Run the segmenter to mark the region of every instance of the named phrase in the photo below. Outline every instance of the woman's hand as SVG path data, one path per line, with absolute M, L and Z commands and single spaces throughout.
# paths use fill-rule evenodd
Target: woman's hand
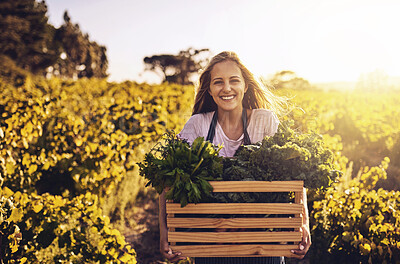
M 299 249 L 297 250 L 290 251 L 298 256 L 295 257 L 301 259 L 305 256 L 309 249 L 311 245 L 311 236 L 309 226 L 309 219 L 307 201 L 307 192 L 306 188 L 303 188 L 303 194 L 301 200 L 302 205 L 303 203 L 303 212 L 302 216 L 303 224 L 300 230 L 302 233 L 302 240 L 299 245 Z
M 172 250 L 169 246 L 168 241 L 168 232 L 166 216 L 166 207 L 165 190 L 159 197 L 159 214 L 160 236 L 160 251 L 163 256 L 171 262 L 176 262 L 180 260 L 186 259 L 186 257 L 181 256 L 181 252 L 172 252 Z
M 172 252 L 172 250 L 169 246 L 167 242 L 161 242 L 160 245 L 160 250 L 162 255 L 170 262 L 179 262 L 177 261 L 186 259 L 186 257 L 182 256 L 181 257 L 181 252 Z
M 292 253 L 296 254 L 295 258 L 302 259 L 303 259 L 306 254 L 308 251 L 311 245 L 311 237 L 308 225 L 303 225 L 302 229 L 301 227 L 302 235 L 302 240 L 299 245 L 299 249 L 297 250 L 291 250 Z

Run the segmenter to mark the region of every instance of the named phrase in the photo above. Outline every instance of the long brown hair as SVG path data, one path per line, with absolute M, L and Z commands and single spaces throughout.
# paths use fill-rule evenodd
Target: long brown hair
M 284 101 L 282 98 L 275 96 L 267 87 L 263 88 L 261 84 L 256 80 L 254 76 L 243 64 L 238 57 L 236 53 L 229 51 L 224 51 L 213 57 L 201 74 L 199 80 L 199 84 L 196 91 L 195 103 L 193 109 L 192 115 L 202 113 L 209 112 L 217 110 L 217 105 L 211 96 L 208 91 L 210 87 L 211 77 L 211 72 L 214 66 L 218 63 L 228 60 L 235 62 L 240 69 L 246 85 L 248 89 L 244 96 L 242 104 L 245 109 L 252 109 L 263 108 L 272 110 L 276 113 L 279 114 L 283 108 Z

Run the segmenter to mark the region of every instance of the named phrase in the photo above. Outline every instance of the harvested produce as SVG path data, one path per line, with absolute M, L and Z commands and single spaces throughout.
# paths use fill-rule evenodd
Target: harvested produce
M 218 156 L 219 149 L 209 142 L 200 137 L 195 140 L 191 146 L 187 141 L 178 139 L 173 133 L 166 133 L 165 142 L 157 144 L 150 152 L 145 155 L 144 163 L 139 163 L 140 170 L 140 174 L 149 180 L 146 186 L 152 185 L 160 195 L 165 188 L 170 187 L 166 194 L 166 199 L 170 199 L 180 203 L 182 207 L 189 203 L 198 203 L 212 191 L 212 186 L 207 182 L 210 180 L 216 180 L 221 179 L 223 165 L 222 162 L 222 157 Z
M 262 142 L 250 145 L 241 146 L 233 157 L 225 158 L 218 156 L 219 148 L 200 137 L 195 140 L 192 145 L 169 134 L 164 144 L 159 145 L 146 155 L 144 162 L 140 164 L 140 174 L 149 180 L 148 185 L 152 185 L 160 194 L 166 187 L 170 187 L 166 197 L 180 203 L 184 207 L 187 203 L 210 202 L 267 202 L 278 200 L 282 202 L 282 197 L 289 197 L 280 194 L 238 193 L 210 193 L 212 188 L 207 181 L 212 180 L 237 181 L 278 181 L 303 180 L 305 188 L 320 189 L 328 187 L 341 173 L 333 168 L 333 156 L 331 151 L 324 147 L 322 137 L 316 133 L 306 134 L 297 133 L 284 124 L 279 126 L 277 133 L 273 136 L 264 138 Z

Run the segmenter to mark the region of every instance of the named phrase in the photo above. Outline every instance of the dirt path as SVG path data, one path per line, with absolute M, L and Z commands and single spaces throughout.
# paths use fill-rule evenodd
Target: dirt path
M 139 264 L 157 264 L 163 263 L 161 255 L 159 252 L 159 238 L 158 215 L 158 201 L 155 194 L 151 193 L 137 199 L 134 212 L 133 211 L 129 217 L 133 218 L 137 224 L 134 228 L 128 231 L 125 235 L 127 242 L 131 243 L 137 254 L 137 260 Z

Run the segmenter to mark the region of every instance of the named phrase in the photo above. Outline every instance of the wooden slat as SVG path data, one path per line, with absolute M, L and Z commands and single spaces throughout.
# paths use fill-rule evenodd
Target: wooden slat
M 209 182 L 213 187 L 213 192 L 291 192 L 289 191 L 297 192 L 302 191 L 303 187 L 303 181 L 211 181 Z
M 175 228 L 171 226 L 171 227 L 168 228 L 170 232 L 174 232 L 175 230 Z M 170 242 L 171 247 L 172 246 L 175 246 L 177 244 L 174 242 Z M 174 214 L 170 214 L 168 215 L 172 218 L 174 218 Z
M 301 201 L 303 194 L 303 190 L 301 191 L 295 192 L 295 202 L 296 204 L 300 204 L 301 202 Z
M 302 211 L 302 204 L 282 203 L 216 203 L 209 203 L 189 204 L 182 208 L 179 203 L 167 203 L 166 208 L 167 214 L 300 214 Z
M 213 186 L 215 192 L 287 192 L 291 191 L 295 192 L 295 203 L 211 203 L 189 204 L 185 207 L 181 208 L 180 204 L 169 201 L 166 205 L 167 209 L 168 240 L 173 251 L 180 251 L 184 256 L 197 257 L 217 257 L 232 256 L 239 257 L 262 256 L 278 256 L 295 257 L 289 250 L 298 248 L 298 244 L 301 240 L 301 233 L 299 229 L 302 223 L 301 215 L 303 208 L 300 199 L 303 188 L 303 181 L 287 181 L 273 182 L 251 181 L 225 182 L 218 181 L 209 183 Z M 270 214 L 295 215 L 295 217 L 279 218 L 198 218 L 194 217 L 186 218 L 174 217 L 175 214 Z M 226 232 L 175 232 L 175 228 L 228 228 Z M 249 228 L 294 228 L 295 231 L 288 232 L 279 231 L 249 232 Z M 173 245 L 179 242 L 196 243 L 219 243 L 215 245 Z M 264 243 L 265 242 L 277 242 L 281 245 L 258 245 L 253 243 Z M 247 228 L 244 232 L 232 232 L 229 228 Z M 287 242 L 294 242 L 296 245 L 282 245 Z M 224 245 L 220 243 L 234 243 L 229 245 Z M 251 243 L 253 244 L 239 244 L 241 243 Z
M 300 204 L 303 194 L 303 192 L 302 191 L 304 190 L 297 192 L 295 192 L 295 202 L 296 204 Z M 303 206 L 302 209 L 301 213 L 297 214 L 295 214 L 295 217 L 302 217 L 302 214 L 304 214 L 303 210 L 304 208 Z M 300 231 L 300 228 L 297 228 L 294 230 L 299 231 Z
M 292 218 L 173 218 L 167 217 L 167 226 L 170 228 L 298 228 L 302 225 L 302 220 L 300 217 Z
M 289 251 L 293 249 L 298 249 L 298 245 L 261 245 L 253 244 L 251 245 L 206 245 L 184 246 L 174 246 L 170 248 L 175 252 L 181 252 L 183 256 L 200 257 L 211 257 L 215 256 L 224 257 L 255 257 L 278 256 L 292 257 L 297 256 Z
M 301 232 L 168 232 L 168 242 L 197 242 L 220 243 L 234 243 L 253 242 L 257 243 L 262 242 L 296 242 L 301 241 Z

